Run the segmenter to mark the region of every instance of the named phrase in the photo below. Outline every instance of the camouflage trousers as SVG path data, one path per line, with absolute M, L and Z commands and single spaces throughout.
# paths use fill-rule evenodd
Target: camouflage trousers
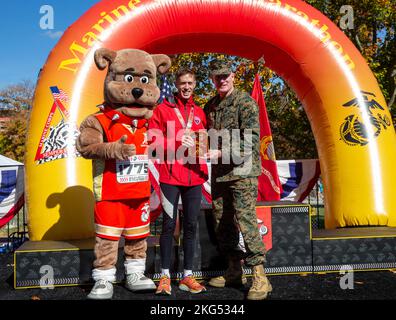
M 226 182 L 213 182 L 215 179 L 212 180 L 212 190 L 213 212 L 215 220 L 215 229 L 220 253 L 228 258 L 244 259 L 247 266 L 250 267 L 264 263 L 266 250 L 259 233 L 257 222 L 256 207 L 256 201 L 258 190 L 258 182 L 257 178 L 244 178 L 238 180 Z M 240 234 L 243 236 L 245 252 L 243 252 L 240 243 Z

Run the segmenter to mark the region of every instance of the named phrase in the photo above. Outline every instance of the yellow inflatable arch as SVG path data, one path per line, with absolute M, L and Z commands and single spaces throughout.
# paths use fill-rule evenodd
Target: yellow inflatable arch
M 76 156 L 74 145 L 78 133 L 77 126 L 87 115 L 96 111 L 95 106 L 102 102 L 104 73 L 98 71 L 93 62 L 93 52 L 101 46 L 117 50 L 124 48 L 138 48 L 153 53 L 220 52 L 256 60 L 264 55 L 268 66 L 280 74 L 295 91 L 303 104 L 311 124 L 319 154 L 326 200 L 326 228 L 369 225 L 396 226 L 396 198 L 393 193 L 393 184 L 396 179 L 396 138 L 390 115 L 375 78 L 362 57 L 346 36 L 328 19 L 318 11 L 301 1 L 291 0 L 240 0 L 141 1 L 137 0 L 104 0 L 93 7 L 67 30 L 49 57 L 42 71 L 36 90 L 28 136 L 26 166 L 27 205 L 31 240 L 60 240 L 93 237 L 93 206 L 91 162 Z

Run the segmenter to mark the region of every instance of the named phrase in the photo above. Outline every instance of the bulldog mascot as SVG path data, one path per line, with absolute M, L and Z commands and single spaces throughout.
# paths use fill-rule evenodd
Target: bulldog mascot
M 95 256 L 92 274 L 95 284 L 88 296 L 91 299 L 110 299 L 113 295 L 113 283 L 116 279 L 116 266 L 119 240 L 122 235 L 125 239 L 124 253 L 125 257 L 126 286 L 130 291 L 156 290 L 155 282 L 144 276 L 147 245 L 146 239 L 150 231 L 150 208 L 149 204 L 150 188 L 148 173 L 148 155 L 147 132 L 148 120 L 152 115 L 160 93 L 156 80 L 157 73 L 165 73 L 172 63 L 169 57 L 161 54 L 151 55 L 141 50 L 127 49 L 116 52 L 105 48 L 95 51 L 95 64 L 101 70 L 108 68 L 104 86 L 104 102 L 98 113 L 89 116 L 82 122 L 76 148 L 85 159 L 93 159 L 93 188 L 96 201 L 95 214 L 96 241 L 94 250 Z

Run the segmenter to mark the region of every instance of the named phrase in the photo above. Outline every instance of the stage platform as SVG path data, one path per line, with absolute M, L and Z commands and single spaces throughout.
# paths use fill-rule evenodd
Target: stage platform
M 313 264 L 313 272 L 338 272 L 342 269 L 352 268 L 354 271 L 367 270 L 377 270 L 392 269 L 396 268 L 396 228 L 384 227 L 356 227 L 352 228 L 346 228 L 330 230 L 313 230 L 312 236 Z
M 338 272 L 342 269 L 351 268 L 355 271 L 396 269 L 396 228 L 378 227 L 356 228 L 347 228 L 332 230 L 324 230 L 316 229 L 315 224 L 311 224 L 310 206 L 305 204 L 277 202 L 275 203 L 258 203 L 258 213 L 261 207 L 270 217 L 269 222 L 261 223 L 260 228 L 268 249 L 265 267 L 268 275 L 333 272 Z M 94 239 L 87 240 L 26 242 L 14 253 L 14 287 L 18 289 L 41 287 L 48 285 L 66 286 L 92 283 L 91 274 L 92 263 L 94 258 L 93 251 Z M 207 278 L 223 274 L 225 267 L 224 259 L 217 253 L 213 219 L 211 213 L 210 207 L 202 208 L 197 230 L 196 253 L 194 259 L 194 273 L 197 278 Z M 148 251 L 146 265 L 147 274 L 155 280 L 160 278 L 159 240 L 160 220 L 152 228 L 152 235 L 148 240 Z M 183 235 L 183 231 L 175 237 L 171 271 L 172 278 L 179 278 L 183 269 L 183 251 L 180 245 Z M 122 242 L 120 242 L 119 255 L 117 267 L 117 282 L 123 281 L 124 277 Z M 245 274 L 250 275 L 252 270 L 245 268 Z

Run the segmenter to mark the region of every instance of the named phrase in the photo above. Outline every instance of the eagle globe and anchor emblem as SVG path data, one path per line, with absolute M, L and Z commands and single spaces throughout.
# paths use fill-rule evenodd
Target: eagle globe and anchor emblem
M 367 129 L 367 125 L 362 122 L 359 114 L 353 114 L 346 117 L 340 127 L 340 134 L 341 138 L 347 145 L 354 146 L 364 146 L 368 144 L 371 138 L 375 138 L 380 135 L 381 132 L 391 125 L 391 121 L 388 115 L 384 114 L 385 110 L 375 99 L 375 94 L 370 92 L 361 91 L 364 104 L 364 106 L 368 115 L 373 134 L 371 136 Z M 355 98 L 343 104 L 343 107 L 354 107 L 359 108 L 359 98 Z
M 263 159 L 275 162 L 276 160 L 275 151 L 272 136 L 270 135 L 266 135 L 261 138 L 260 143 L 260 153 Z M 279 187 L 275 181 L 275 179 L 271 172 L 268 170 L 262 165 L 261 166 L 261 172 L 268 178 L 272 188 L 278 194 L 282 193 Z

